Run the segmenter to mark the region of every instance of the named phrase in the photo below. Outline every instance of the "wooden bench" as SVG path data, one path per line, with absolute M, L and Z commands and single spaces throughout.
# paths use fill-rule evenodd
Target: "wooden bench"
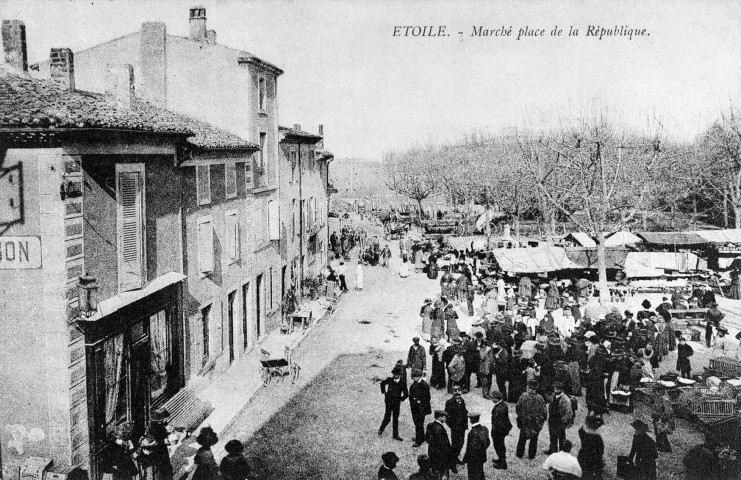
M 182 430 L 187 433 L 191 433 L 213 412 L 214 408 L 210 403 L 199 399 L 191 388 L 183 388 L 162 406 L 171 414 L 167 423 L 175 429 Z

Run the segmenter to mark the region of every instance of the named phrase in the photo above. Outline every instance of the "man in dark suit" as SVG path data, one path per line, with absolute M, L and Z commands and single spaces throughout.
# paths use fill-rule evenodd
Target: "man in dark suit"
M 407 367 L 413 370 L 417 369 L 423 372 L 426 370 L 426 352 L 424 347 L 419 344 L 420 338 L 416 336 L 413 339 L 413 344 L 410 348 L 408 354 L 407 363 Z
M 451 430 L 451 435 L 453 454 L 453 460 L 458 464 L 464 463 L 458 458 L 463 447 L 465 437 L 465 433 L 468 428 L 468 411 L 461 392 L 461 385 L 453 385 L 453 397 L 447 400 L 445 410 L 448 415 L 448 424 Z
M 491 396 L 494 402 L 494 406 L 491 413 L 491 435 L 494 448 L 498 458 L 492 461 L 495 469 L 507 469 L 506 454 L 505 438 L 513 428 L 509 416 L 508 404 L 503 400 L 501 392 L 494 391 Z
M 430 386 L 425 381 L 421 370 L 414 369 L 412 372 L 412 383 L 409 389 L 409 399 L 412 417 L 415 428 L 415 435 L 413 447 L 419 447 L 425 440 L 425 434 L 424 427 L 425 417 L 431 413 L 430 397 Z
M 434 414 L 434 421 L 428 424 L 426 432 L 426 440 L 428 444 L 428 455 L 430 463 L 430 468 L 436 476 L 435 478 L 448 478 L 448 471 L 452 469 L 454 473 L 457 473 L 457 467 L 452 455 L 452 448 L 447 431 L 444 426 L 447 416 L 446 410 L 436 410 Z
M 398 426 L 398 421 L 400 410 L 400 404 L 409 396 L 407 388 L 405 383 L 401 382 L 401 376 L 402 372 L 400 368 L 396 367 L 392 370 L 392 376 L 382 381 L 380 385 L 381 392 L 385 397 L 385 414 L 377 435 L 381 436 L 393 417 L 393 439 L 400 441 L 404 440 L 399 437 Z
M 462 462 L 467 464 L 468 476 L 469 480 L 481 480 L 485 479 L 483 466 L 486 461 L 486 451 L 491 443 L 488 429 L 479 423 L 480 417 L 480 413 L 476 412 L 467 413 L 471 423 L 471 428 L 468 434 L 467 441 L 466 451 Z

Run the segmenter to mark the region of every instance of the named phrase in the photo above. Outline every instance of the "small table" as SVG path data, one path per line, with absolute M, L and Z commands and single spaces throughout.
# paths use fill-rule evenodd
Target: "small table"
M 293 332 L 295 322 L 300 321 L 303 329 L 306 329 L 312 320 L 312 311 L 308 310 L 304 310 L 302 311 L 298 311 L 288 315 L 288 320 L 289 334 Z

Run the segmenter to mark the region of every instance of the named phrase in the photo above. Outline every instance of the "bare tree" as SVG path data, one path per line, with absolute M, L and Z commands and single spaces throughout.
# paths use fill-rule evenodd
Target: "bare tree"
M 430 167 L 429 156 L 429 149 L 421 150 L 414 149 L 401 153 L 388 153 L 384 155 L 383 163 L 387 178 L 387 186 L 397 193 L 416 201 L 419 207 L 420 213 L 423 212 L 422 201 L 434 194 L 437 189 L 437 181 Z
M 741 228 L 741 117 L 737 108 L 730 107 L 728 111 L 722 113 L 720 117 L 708 130 L 698 144 L 698 154 L 695 158 L 695 174 L 702 179 L 703 185 L 713 192 L 716 201 L 728 202 L 733 211 L 735 220 L 734 225 L 736 229 Z
M 605 238 L 610 234 L 625 228 L 632 223 L 637 213 L 646 208 L 650 190 L 655 181 L 653 174 L 657 165 L 668 157 L 662 148 L 662 140 L 658 134 L 651 136 L 634 135 L 617 129 L 605 116 L 592 119 L 583 119 L 577 127 L 567 128 L 555 134 L 536 136 L 522 136 L 521 149 L 530 179 L 548 202 L 593 239 L 597 246 L 600 298 L 604 301 L 610 298 L 607 286 Z

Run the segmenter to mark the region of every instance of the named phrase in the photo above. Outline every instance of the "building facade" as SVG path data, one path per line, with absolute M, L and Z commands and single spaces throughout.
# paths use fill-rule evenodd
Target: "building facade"
M 281 251 L 283 259 L 282 283 L 284 292 L 293 285 L 300 299 L 302 280 L 317 277 L 328 260 L 328 228 L 327 224 L 328 202 L 328 166 L 333 157 L 331 153 L 323 150 L 323 126 L 319 125 L 319 135 L 302 131 L 299 124 L 292 128 L 280 127 L 281 138 L 280 145 L 280 196 L 282 208 L 281 213 Z
M 246 312 L 254 317 L 247 344 L 252 345 L 261 335 L 280 326 L 281 265 L 279 224 L 278 163 L 279 139 L 277 113 L 277 86 L 282 70 L 248 52 L 216 44 L 216 32 L 207 29 L 205 7 L 189 8 L 190 36 L 184 37 L 168 34 L 164 23 L 148 22 L 143 24 L 141 30 L 75 53 L 75 82 L 79 89 L 95 92 L 106 92 L 106 67 L 110 62 L 133 65 L 136 95 L 155 105 L 194 117 L 222 128 L 256 145 L 258 149 L 251 161 L 238 162 L 251 166 L 245 177 L 251 180 L 249 193 L 215 206 L 200 205 L 190 213 L 197 217 L 213 208 L 234 210 L 235 203 L 243 202 L 237 212 L 244 212 L 240 244 L 241 258 L 225 270 L 237 271 L 249 285 L 236 288 L 241 291 L 233 301 L 240 303 L 239 308 L 229 307 L 229 294 L 225 295 L 207 275 L 198 280 L 187 302 L 188 325 L 191 330 L 188 340 L 186 378 L 196 383 L 227 366 L 237 353 L 222 347 L 220 341 L 210 346 L 204 342 L 204 330 L 198 331 L 197 324 L 205 321 L 215 325 L 208 334 L 211 342 L 221 334 L 234 336 L 235 328 L 229 328 L 230 322 L 243 325 L 243 317 L 229 319 L 230 311 Z M 34 65 L 33 75 L 45 78 L 52 74 L 52 63 L 47 61 Z M 207 158 L 216 179 L 221 177 L 221 166 L 237 163 L 234 159 L 217 162 Z M 204 344 L 209 350 L 209 357 L 226 352 L 226 358 L 210 358 L 202 368 Z M 250 295 L 246 306 L 241 305 L 244 293 Z M 194 167 L 186 167 L 187 176 L 193 176 Z M 220 188 L 214 180 L 213 188 Z
M 113 430 L 124 422 L 131 422 L 135 439 L 143 433 L 152 412 L 180 395 L 191 372 L 212 371 L 223 357 L 226 364 L 249 343 L 232 335 L 240 329 L 223 330 L 215 320 L 194 326 L 189 320 L 203 314 L 199 306 L 216 298 L 237 301 L 232 293 L 250 283 L 251 268 L 242 262 L 252 250 L 241 231 L 249 231 L 248 196 L 252 195 L 257 146 L 221 129 L 181 114 L 176 114 L 136 98 L 133 66 L 107 64 L 105 95 L 76 90 L 74 54 L 68 49 L 51 49 L 50 81 L 29 78 L 26 69 L 25 27 L 21 21 L 2 22 L 4 61 L 0 66 L 0 278 L 3 325 L 0 354 L 2 392 L 0 414 L 4 422 L 0 440 L 3 478 L 17 479 L 26 462 L 52 462 L 57 471 L 79 466 L 97 480 L 107 470 Z

